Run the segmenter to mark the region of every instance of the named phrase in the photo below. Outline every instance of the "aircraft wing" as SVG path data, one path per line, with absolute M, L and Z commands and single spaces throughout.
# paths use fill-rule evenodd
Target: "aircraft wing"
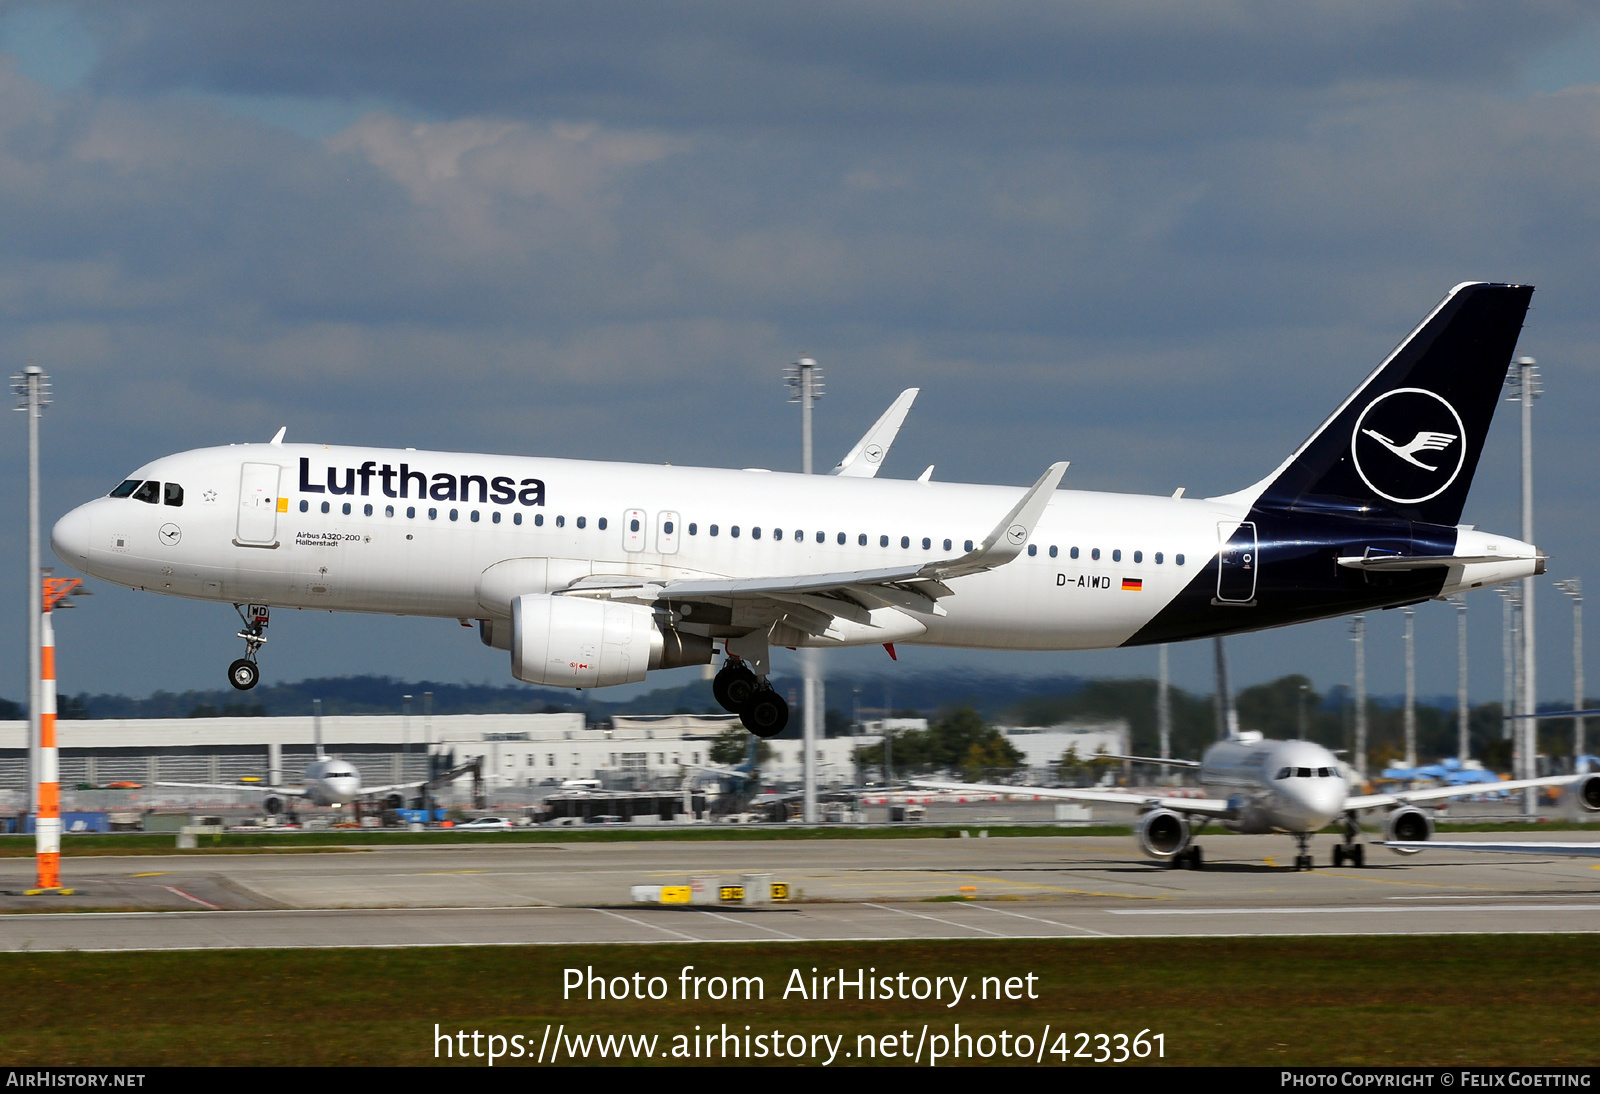
M 1472 784 L 1379 794 L 1347 797 L 1345 804 L 1346 811 L 1354 811 L 1460 797 L 1467 797 L 1486 793 L 1567 785 L 1582 779 L 1583 775 L 1569 775 L 1526 780 L 1519 780 Z
M 1499 842 L 1413 841 L 1378 841 L 1378 845 L 1407 852 L 1427 850 L 1451 850 L 1479 852 L 1540 854 L 1554 856 L 1600 857 L 1600 842 L 1575 843 L 1565 842 Z
M 911 785 L 923 788 L 967 792 L 1028 795 L 1078 801 L 1168 809 L 1174 812 L 1218 818 L 1233 815 L 1234 809 L 1229 800 L 1209 798 L 1164 797 L 1158 793 L 1140 793 L 1129 791 L 1110 791 L 1091 789 L 1062 789 L 964 783 L 949 783 L 924 780 L 910 780 Z
M 830 473 L 837 476 L 870 478 L 876 476 L 906 416 L 919 392 L 918 387 L 904 390 L 883 414 Z
M 429 785 L 430 780 L 415 780 L 410 782 L 370 787 L 362 786 L 358 796 L 362 798 L 398 791 L 416 790 Z
M 1197 769 L 1203 765 L 1198 761 L 1177 759 L 1115 754 L 1103 754 L 1084 758 L 1086 761 L 1097 759 L 1118 760 Z
M 914 621 L 917 615 L 945 615 L 937 600 L 951 594 L 947 579 L 989 571 L 1010 562 L 1021 553 L 1069 464 L 1061 462 L 1052 465 L 975 549 L 959 557 L 869 570 L 743 578 L 697 577 L 654 581 L 600 576 L 586 579 L 564 594 L 667 604 L 713 602 L 765 610 L 773 622 L 782 620 L 807 633 L 822 635 L 838 620 L 864 627 L 863 638 L 884 625 L 882 615 L 875 621 L 872 612 L 886 608 L 897 623 Z M 916 634 L 926 627 L 914 623 Z
M 152 785 L 159 787 L 203 789 L 230 791 L 247 791 L 291 797 L 303 797 L 309 793 L 305 787 L 281 787 L 242 783 L 224 784 L 201 784 L 170 782 L 157 782 Z

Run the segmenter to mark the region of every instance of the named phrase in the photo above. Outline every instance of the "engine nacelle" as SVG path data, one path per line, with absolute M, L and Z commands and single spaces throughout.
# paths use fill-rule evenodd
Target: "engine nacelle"
M 1167 809 L 1154 809 L 1142 815 L 1136 823 L 1136 834 L 1141 851 L 1150 857 L 1160 860 L 1169 860 L 1182 853 L 1188 848 L 1190 841 L 1190 832 L 1188 823 L 1182 815 Z
M 383 808 L 391 810 L 398 810 L 404 807 L 404 798 L 400 793 L 396 792 L 388 795 L 383 798 L 382 803 Z
M 513 676 L 527 683 L 578 688 L 601 687 L 642 681 L 648 670 L 710 663 L 714 651 L 710 638 L 659 626 L 652 608 L 578 597 L 531 594 L 518 597 L 512 602 L 511 655 Z
M 1600 811 L 1600 774 L 1592 773 L 1583 777 L 1573 784 L 1571 789 L 1580 808 L 1585 811 L 1592 812 Z
M 262 803 L 264 812 L 269 815 L 274 816 L 281 814 L 284 810 L 284 803 L 282 799 L 275 795 L 268 795 Z
M 1425 842 L 1432 839 L 1434 832 L 1433 818 L 1426 812 L 1414 806 L 1403 806 L 1389 812 L 1385 819 L 1385 841 Z M 1420 852 L 1414 848 L 1389 848 L 1398 854 L 1415 854 Z

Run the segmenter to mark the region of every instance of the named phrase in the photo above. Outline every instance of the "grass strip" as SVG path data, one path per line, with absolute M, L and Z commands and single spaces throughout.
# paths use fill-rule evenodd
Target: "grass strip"
M 562 1026 L 568 1056 L 587 1051 L 586 1063 L 636 1063 L 617 1040 L 621 1058 L 599 1055 L 607 1036 L 656 1036 L 652 1064 L 785 1064 L 820 1061 L 687 1055 L 695 1033 L 769 1034 L 843 1037 L 835 1064 L 902 1063 L 922 1034 L 952 1036 L 957 1022 L 979 1052 L 990 1036 L 991 1064 L 1032 1062 L 999 1055 L 1000 1033 L 1027 1035 L 1046 1063 L 1084 1065 L 1117 1051 L 1116 1035 L 1162 1034 L 1163 1058 L 1129 1062 L 1192 1065 L 1593 1065 L 1600 1060 L 1600 989 L 1590 971 L 1594 942 L 1583 935 L 1451 936 L 1432 937 L 918 941 L 694 945 L 10 954 L 0 955 L 0 981 L 13 986 L 0 1036 L 0 1058 L 12 1066 L 225 1064 L 484 1065 L 471 1036 L 497 1034 L 526 1053 L 499 1066 L 529 1066 L 542 1040 Z M 992 998 L 951 1000 L 858 1000 L 854 988 L 818 1001 L 783 991 L 840 969 L 880 977 L 966 977 L 968 995 L 990 989 Z M 565 969 L 591 970 L 600 978 L 627 978 L 629 994 L 660 976 L 661 1000 L 562 998 Z M 763 999 L 707 1000 L 715 977 L 760 977 Z M 705 980 L 700 1000 L 680 998 L 684 966 Z M 469 1054 L 443 1056 L 434 1026 Z M 870 1042 L 877 1056 L 864 1061 L 856 1053 Z

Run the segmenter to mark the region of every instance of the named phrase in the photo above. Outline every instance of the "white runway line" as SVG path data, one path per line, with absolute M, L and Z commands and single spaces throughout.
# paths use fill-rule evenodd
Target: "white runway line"
M 766 931 L 788 940 L 799 941 L 803 940 L 798 936 L 787 933 L 754 921 L 748 922 L 723 914 L 706 911 L 701 913 L 712 918 L 739 926 L 745 926 Z
M 996 908 L 992 908 L 982 904 L 971 905 L 980 910 L 997 914 L 1005 915 L 1074 930 L 1083 931 L 1090 935 L 1104 937 L 1109 937 L 1106 933 L 1075 924 L 1063 923 Z
M 674 935 L 681 939 L 692 942 L 705 942 L 710 940 L 700 938 L 623 915 L 604 909 L 594 908 L 589 910 L 639 926 Z
M 1592 904 L 1520 905 L 1438 905 L 1387 906 L 1271 907 L 1201 909 L 1138 909 L 1108 910 L 1108 914 L 1119 915 L 1177 916 L 1182 915 L 1231 915 L 1400 913 L 1445 911 L 1453 913 L 1465 912 L 1594 911 L 1596 906 Z
M 945 926 L 976 931 L 996 937 L 1010 937 L 1001 932 L 989 930 L 979 926 L 954 922 L 927 915 L 907 911 L 869 902 L 863 902 L 863 906 L 935 922 Z

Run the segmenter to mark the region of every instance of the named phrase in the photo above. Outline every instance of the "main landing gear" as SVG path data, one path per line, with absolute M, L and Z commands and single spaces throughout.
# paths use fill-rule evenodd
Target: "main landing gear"
M 236 690 L 246 691 L 252 689 L 259 681 L 259 669 L 256 663 L 257 652 L 267 640 L 264 635 L 269 622 L 270 609 L 266 604 L 251 604 L 244 608 L 235 603 L 236 610 L 246 625 L 236 636 L 246 641 L 246 656 L 232 662 L 228 671 L 229 681 Z
M 713 695 L 723 708 L 740 716 L 741 721 L 750 732 L 759 737 L 770 738 L 782 732 L 788 722 L 788 705 L 765 678 L 759 677 L 749 669 L 743 660 L 730 656 L 712 681 Z
M 1333 865 L 1337 868 L 1347 864 L 1357 868 L 1364 867 L 1364 845 L 1359 842 L 1361 831 L 1353 818 L 1347 814 L 1344 820 L 1344 837 L 1343 842 L 1334 846 L 1332 857 Z
M 1174 856 L 1169 860 L 1171 868 L 1180 869 L 1188 869 L 1198 871 L 1204 869 L 1204 860 L 1201 848 L 1197 845 L 1191 845 L 1188 849 Z

